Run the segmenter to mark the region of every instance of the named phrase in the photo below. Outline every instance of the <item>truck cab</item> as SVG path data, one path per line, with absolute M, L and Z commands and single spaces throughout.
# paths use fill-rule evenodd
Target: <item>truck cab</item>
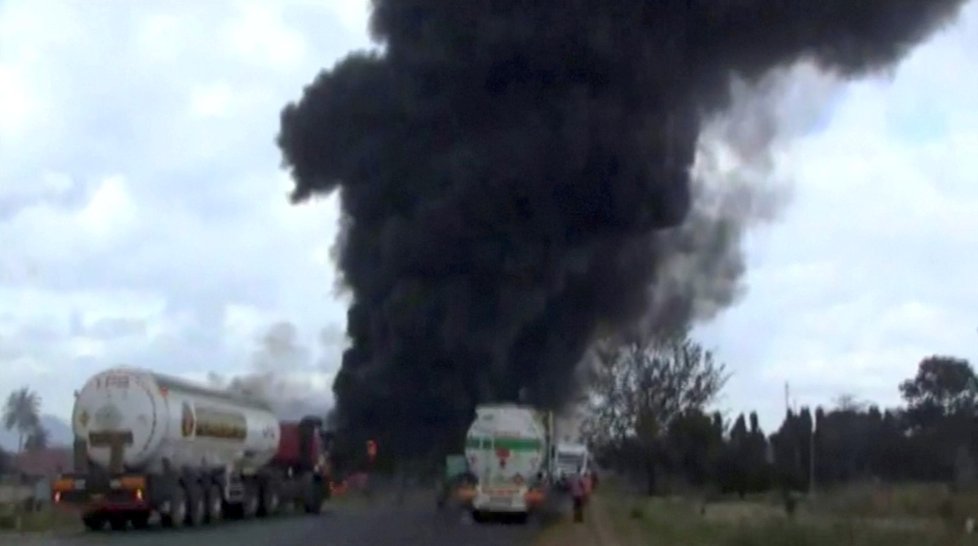
M 589 484 L 587 478 L 590 474 L 590 468 L 591 464 L 589 451 L 586 445 L 579 443 L 560 442 L 555 446 L 554 463 L 556 481 L 562 488 L 566 488 L 568 478 L 578 474 L 585 478 L 585 485 Z

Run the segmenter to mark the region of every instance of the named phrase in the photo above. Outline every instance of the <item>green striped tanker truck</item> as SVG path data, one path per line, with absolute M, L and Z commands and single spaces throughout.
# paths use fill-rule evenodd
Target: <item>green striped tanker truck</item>
M 528 516 L 542 507 L 551 491 L 553 461 L 554 421 L 552 413 L 517 404 L 489 404 L 476 407 L 476 416 L 467 433 L 464 450 L 468 474 L 474 479 L 459 490 L 459 499 L 472 513 L 475 521 L 481 521 L 486 514 L 511 514 L 526 522 Z

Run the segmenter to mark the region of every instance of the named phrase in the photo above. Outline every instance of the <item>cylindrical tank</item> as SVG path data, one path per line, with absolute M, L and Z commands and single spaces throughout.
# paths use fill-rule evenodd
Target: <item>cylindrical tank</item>
M 548 449 L 546 427 L 541 421 L 539 412 L 532 408 L 516 405 L 480 405 L 476 410 L 476 417 L 467 434 L 465 452 L 470 471 L 479 479 L 480 483 L 488 485 L 532 482 L 538 473 L 544 469 Z
M 203 387 L 178 379 L 135 368 L 122 367 L 108 370 L 93 376 L 76 396 L 72 420 L 75 438 L 86 441 L 89 460 L 104 468 L 109 468 L 113 443 L 123 443 L 121 463 L 128 470 L 160 471 L 165 458 L 175 467 L 214 468 L 239 464 L 250 467 L 262 466 L 272 459 L 278 446 L 280 433 L 277 418 L 265 405 L 227 392 Z

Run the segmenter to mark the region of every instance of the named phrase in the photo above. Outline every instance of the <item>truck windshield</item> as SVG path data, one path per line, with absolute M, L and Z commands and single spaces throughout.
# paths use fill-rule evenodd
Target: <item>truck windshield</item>
M 562 467 L 569 468 L 573 467 L 574 471 L 583 462 L 583 458 L 580 454 L 560 453 L 557 457 L 557 464 Z

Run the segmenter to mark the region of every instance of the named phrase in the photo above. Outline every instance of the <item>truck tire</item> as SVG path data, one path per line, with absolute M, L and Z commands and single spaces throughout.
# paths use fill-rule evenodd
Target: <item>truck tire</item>
M 309 484 L 306 492 L 304 508 L 307 514 L 320 514 L 323 501 L 322 483 L 314 481 Z
M 150 512 L 146 511 L 147 512 L 140 512 L 133 515 L 131 519 L 134 528 L 138 530 L 142 530 L 149 527 Z
M 208 487 L 206 497 L 208 507 L 207 514 L 207 518 L 208 522 L 215 523 L 221 521 L 224 516 L 224 501 L 221 489 L 217 484 L 213 484 Z
M 242 499 L 241 510 L 242 518 L 246 519 L 250 519 L 257 516 L 260 504 L 258 493 L 253 487 L 246 488 L 243 500 Z
M 262 489 L 261 494 L 261 505 L 257 514 L 261 517 L 273 516 L 278 510 L 280 505 L 280 501 L 278 493 L 274 485 L 268 482 Z
M 169 513 L 161 515 L 161 523 L 163 527 L 172 528 L 179 528 L 185 525 L 187 518 L 188 510 L 186 494 L 182 486 L 177 485 L 174 489 L 170 497 L 170 508 Z
M 201 526 L 206 522 L 207 516 L 207 506 L 204 491 L 199 485 L 188 485 L 187 489 L 188 511 L 187 524 L 194 527 Z
M 97 513 L 82 515 L 82 522 L 87 530 L 97 532 L 103 530 L 107 519 L 101 514 Z
M 110 527 L 113 531 L 121 531 L 126 530 L 128 523 L 128 518 L 123 514 L 112 514 L 108 519 Z

